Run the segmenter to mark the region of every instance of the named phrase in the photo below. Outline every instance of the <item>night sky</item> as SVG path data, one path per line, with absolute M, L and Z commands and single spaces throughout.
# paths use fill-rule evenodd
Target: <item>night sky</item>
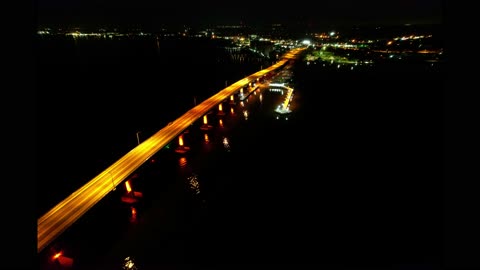
M 262 1 L 246 0 L 232 1 L 206 0 L 198 1 L 192 0 L 188 1 L 116 0 L 37 0 L 36 5 L 36 20 L 38 26 L 50 25 L 69 26 L 86 26 L 109 25 L 140 26 L 154 27 L 187 25 L 192 26 L 208 26 L 221 24 L 261 26 L 274 23 L 289 24 L 302 24 L 317 27 L 337 25 L 369 25 L 396 24 L 441 23 L 443 19 L 444 4 L 442 0 L 336 0 L 310 1 L 303 0 L 289 1 Z

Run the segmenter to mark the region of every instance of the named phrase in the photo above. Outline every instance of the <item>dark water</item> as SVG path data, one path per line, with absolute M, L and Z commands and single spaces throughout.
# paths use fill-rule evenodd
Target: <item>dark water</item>
M 268 91 L 262 92 L 262 103 L 257 95 L 244 107 L 234 104 L 235 115 L 211 116 L 212 130 L 206 132 L 199 129 L 200 123 L 193 126 L 185 138 L 187 144 L 192 146 L 191 151 L 183 155 L 173 152 L 175 144 L 160 151 L 154 162 L 140 169 L 132 185 L 144 194 L 144 199 L 136 206 L 138 222 L 130 223 L 131 209 L 120 201 L 122 189 L 118 189 L 68 231 L 53 245 L 75 259 L 75 269 L 119 269 L 124 257 L 132 256 L 140 269 L 236 269 L 253 266 L 287 265 L 304 270 L 308 264 L 332 268 L 381 267 L 392 269 L 437 269 L 441 265 L 442 147 L 443 80 L 440 71 L 420 66 L 404 68 L 383 67 L 352 72 L 326 69 L 298 64 L 294 74 L 294 110 L 288 119 L 276 119 L 273 110 L 281 97 Z M 156 107 L 155 91 L 152 76 L 145 88 L 138 87 L 138 96 L 152 93 L 145 101 L 152 106 L 148 114 L 135 112 L 146 106 L 137 106 L 135 110 L 124 111 L 128 100 L 107 117 L 101 105 L 97 105 L 97 114 L 87 112 L 93 107 L 91 97 L 98 91 L 107 91 L 114 96 L 130 93 L 125 85 L 113 82 L 122 92 L 110 86 L 88 88 L 89 83 L 81 83 L 90 94 L 83 116 L 57 127 L 57 141 L 52 138 L 44 140 L 45 145 L 62 142 L 69 147 L 55 146 L 60 156 L 70 156 L 76 163 L 57 170 L 56 165 L 67 163 L 64 158 L 43 169 L 46 177 L 49 167 L 58 183 L 70 179 L 91 178 L 82 166 L 101 170 L 119 151 L 115 145 L 136 146 L 136 129 L 162 127 L 167 121 L 164 114 L 174 117 L 177 103 L 162 102 Z M 193 174 L 198 175 L 199 193 L 192 189 L 187 178 Z M 176 79 L 167 86 L 174 87 L 192 78 L 187 75 L 183 81 Z M 179 92 L 178 97 L 188 103 L 192 95 Z M 70 146 L 69 133 L 78 145 Z M 71 106 L 64 105 L 74 118 Z M 48 124 L 55 113 L 49 111 Z M 217 82 L 217 90 L 222 89 L 221 80 Z M 90 134 L 94 128 L 99 128 L 98 134 Z M 241 112 L 248 109 L 248 120 Z M 125 143 L 115 144 L 112 140 L 121 140 Z M 205 143 L 205 132 L 209 138 L 209 143 Z M 72 86 L 81 92 L 84 87 Z M 69 190 L 65 182 L 62 190 Z

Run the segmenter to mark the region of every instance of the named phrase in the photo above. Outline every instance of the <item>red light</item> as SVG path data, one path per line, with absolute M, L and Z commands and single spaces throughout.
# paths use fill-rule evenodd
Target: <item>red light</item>
M 135 208 L 133 207 L 131 207 L 131 216 L 130 221 L 132 222 L 136 222 L 137 218 L 137 212 Z
M 53 257 L 53 260 L 55 260 L 59 258 L 62 254 L 62 252 L 60 252 L 56 253 Z

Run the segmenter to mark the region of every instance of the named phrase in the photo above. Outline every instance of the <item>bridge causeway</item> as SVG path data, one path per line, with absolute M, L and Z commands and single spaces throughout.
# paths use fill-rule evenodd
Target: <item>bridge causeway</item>
M 243 88 L 282 67 L 291 60 L 295 59 L 305 48 L 296 48 L 288 52 L 277 62 L 271 66 L 246 77 L 225 88 L 209 98 L 200 103 L 141 143 L 73 193 L 56 205 L 37 220 L 37 252 L 39 253 L 52 242 L 109 193 L 113 190 L 160 150 L 177 137 L 192 124 L 212 110 L 219 104 L 223 102 Z

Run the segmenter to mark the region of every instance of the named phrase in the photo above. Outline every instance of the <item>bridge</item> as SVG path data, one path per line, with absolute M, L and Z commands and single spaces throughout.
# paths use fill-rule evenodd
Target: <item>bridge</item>
M 221 103 L 244 87 L 281 67 L 289 61 L 296 58 L 295 57 L 306 48 L 296 48 L 284 54 L 280 60 L 271 66 L 246 77 L 225 88 L 209 98 L 200 103 L 141 143 L 88 182 L 59 203 L 37 220 L 37 252 L 39 253 L 97 203 L 126 179 L 142 165 L 161 149 L 178 136 L 193 123 L 213 109 L 217 105 Z

